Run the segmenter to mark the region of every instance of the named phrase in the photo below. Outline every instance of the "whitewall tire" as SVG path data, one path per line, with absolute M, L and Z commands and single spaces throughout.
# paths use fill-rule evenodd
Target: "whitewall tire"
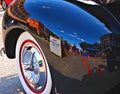
M 27 94 L 50 94 L 51 89 L 52 85 L 51 75 L 50 72 L 48 64 L 45 56 L 41 48 L 38 44 L 36 40 L 34 39 L 32 35 L 31 35 L 27 32 L 23 32 L 18 39 L 16 47 L 16 57 L 18 73 L 21 83 L 23 87 Z
M 7 8 L 7 4 L 6 4 L 5 0 L 1 0 L 3 1 L 1 2 L 3 10 L 5 10 Z

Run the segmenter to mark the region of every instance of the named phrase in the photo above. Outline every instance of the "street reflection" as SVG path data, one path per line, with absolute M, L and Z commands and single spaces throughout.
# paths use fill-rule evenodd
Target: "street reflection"
M 82 40 L 82 41 L 75 37 L 79 37 L 78 32 L 74 33 L 74 36 L 68 36 L 71 38 L 69 39 L 66 38 L 68 37 L 63 35 L 59 36 L 48 29 L 42 24 L 40 22 L 40 31 L 38 35 L 40 37 L 46 40 L 47 40 L 48 43 L 50 48 L 49 51 L 50 53 L 51 51 L 53 55 L 58 56 L 59 59 L 65 59 L 63 58 L 70 59 L 72 63 L 73 62 L 77 62 L 85 64 L 86 61 L 86 65 L 89 64 L 94 64 L 98 66 L 101 64 L 101 65 L 105 65 L 105 66 L 109 67 L 109 62 L 115 62 L 115 60 L 111 61 L 109 61 L 115 57 L 111 57 L 110 59 L 109 55 L 112 54 L 112 55 L 115 53 L 111 52 L 110 54 L 110 51 L 111 47 L 113 52 L 114 50 L 114 49 L 120 42 L 118 41 L 119 37 L 119 35 L 115 35 L 114 33 L 108 32 L 107 28 L 106 31 L 107 29 L 106 33 L 102 33 L 99 35 L 93 37 L 91 42 L 91 37 L 87 37 L 87 38 Z M 110 65 L 110 67 L 115 67 L 112 65 Z M 73 56 L 77 57 L 76 58 L 75 60 Z M 65 62 L 67 62 L 67 60 L 62 61 Z M 65 31 L 61 32 L 64 33 L 65 33 Z M 85 40 L 89 40 L 90 41 L 85 41 Z M 84 35 L 80 37 L 82 38 Z M 66 34 L 69 35 L 71 34 Z M 53 62 L 55 61 L 50 61 Z M 69 58 L 70 57 L 72 58 Z

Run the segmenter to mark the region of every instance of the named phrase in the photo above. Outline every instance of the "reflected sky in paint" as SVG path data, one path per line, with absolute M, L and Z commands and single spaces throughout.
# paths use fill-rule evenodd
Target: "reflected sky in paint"
M 92 44 L 96 42 L 100 42 L 100 37 L 104 35 L 104 34 L 111 33 L 105 26 L 105 25 L 93 16 L 81 8 L 66 1 L 60 0 L 40 0 L 32 1 L 35 3 L 31 3 L 30 4 L 31 0 L 27 0 L 25 4 L 25 8 L 30 14 L 34 11 L 35 14 L 31 15 L 30 18 L 38 20 L 43 24 L 51 31 L 55 34 L 60 37 L 62 37 L 69 42 L 69 43 L 78 45 L 78 44 L 82 42 L 86 42 Z M 26 7 L 31 7 L 31 9 L 29 8 Z

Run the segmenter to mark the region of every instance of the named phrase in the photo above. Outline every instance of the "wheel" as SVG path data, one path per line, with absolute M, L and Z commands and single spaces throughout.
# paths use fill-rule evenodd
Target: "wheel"
M 23 32 L 18 39 L 16 47 L 16 57 L 18 73 L 21 83 L 23 87 L 27 94 L 50 94 L 51 89 L 52 85 L 51 75 L 50 72 L 48 64 L 45 56 L 41 48 L 38 44 L 36 40 L 27 32 Z
M 5 0 L 1 0 L 3 1 L 1 2 L 3 10 L 5 10 L 7 8 L 7 4 L 6 4 Z

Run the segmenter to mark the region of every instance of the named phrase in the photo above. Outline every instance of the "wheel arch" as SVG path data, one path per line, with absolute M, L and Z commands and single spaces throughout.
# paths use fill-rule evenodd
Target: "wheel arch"
M 12 59 L 15 58 L 15 52 L 17 40 L 21 33 L 25 31 L 24 29 L 19 28 L 15 28 L 11 30 L 10 30 L 8 34 L 6 35 L 5 42 L 5 49 L 7 57 Z

